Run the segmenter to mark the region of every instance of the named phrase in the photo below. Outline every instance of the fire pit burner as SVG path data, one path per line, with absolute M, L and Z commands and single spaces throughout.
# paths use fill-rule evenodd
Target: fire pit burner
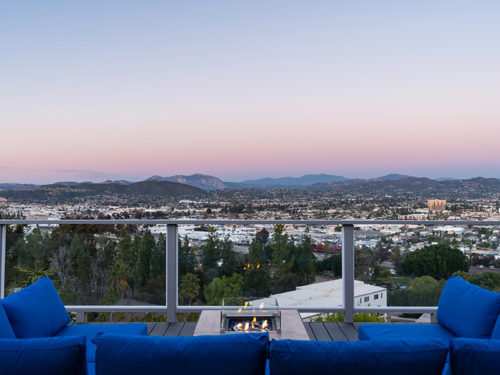
M 244 318 L 227 318 L 228 324 L 228 330 L 236 332 L 266 332 L 273 331 L 273 319 L 259 319 L 259 320 L 255 317 L 251 320 Z
M 268 298 L 251 301 L 229 299 L 223 300 L 223 309 L 221 313 L 221 323 L 220 327 L 221 333 L 254 332 L 280 332 L 281 315 L 276 302 L 275 298 Z

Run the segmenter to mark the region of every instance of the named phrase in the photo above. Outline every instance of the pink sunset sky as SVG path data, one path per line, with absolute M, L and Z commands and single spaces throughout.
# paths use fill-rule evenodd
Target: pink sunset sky
M 155 174 L 163 175 L 205 173 L 230 181 L 261 177 L 298 176 L 309 173 L 324 173 L 363 178 L 395 173 L 432 177 L 500 177 L 500 52 L 499 3 L 495 1 L 464 2 L 460 1 L 417 2 L 383 1 L 338 2 L 266 1 L 238 2 L 223 1 L 203 2 L 120 1 L 51 3 L 31 1 L 0 4 L 0 44 L 4 58 L 0 59 L 0 182 L 47 183 L 63 180 L 143 179 Z

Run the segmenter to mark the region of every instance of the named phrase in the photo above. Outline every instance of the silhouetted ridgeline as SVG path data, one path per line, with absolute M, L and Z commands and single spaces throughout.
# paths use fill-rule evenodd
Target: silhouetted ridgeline
M 456 180 L 438 181 L 427 178 L 422 178 L 409 177 L 397 180 L 351 180 L 343 182 L 337 182 L 318 184 L 307 187 L 311 190 L 328 191 L 342 193 L 372 194 L 376 195 L 387 194 L 395 196 L 412 194 L 423 197 L 465 197 L 474 198 L 483 197 L 500 194 L 500 179 L 488 178 L 481 178 L 481 177 L 465 180 Z
M 397 198 L 420 198 L 424 199 L 438 197 L 443 199 L 462 198 L 500 198 L 500 179 L 478 177 L 466 180 L 449 180 L 439 181 L 427 178 L 406 177 L 398 179 L 374 179 L 368 180 L 356 179 L 332 181 L 327 183 L 318 183 L 310 185 L 289 187 L 277 186 L 245 185 L 237 183 L 224 183 L 224 188 L 220 187 L 221 179 L 211 180 L 210 176 L 194 175 L 199 177 L 185 179 L 186 183 L 163 181 L 157 181 L 151 178 L 145 181 L 134 183 L 111 182 L 101 183 L 59 183 L 34 187 L 0 191 L 0 196 L 15 202 L 72 203 L 92 200 L 96 202 L 146 203 L 161 200 L 174 200 L 186 198 L 212 198 L 216 200 L 221 197 L 240 199 L 231 192 L 242 194 L 247 198 L 255 197 L 274 199 L 278 193 L 289 198 L 297 195 L 312 194 L 326 196 L 344 194 L 353 196 L 379 198 L 389 196 Z M 202 189 L 188 184 L 188 181 L 204 186 L 202 181 L 209 185 Z M 187 176 L 178 176 L 181 180 Z
M 105 199 L 112 198 L 135 199 L 141 201 L 153 198 L 178 199 L 185 198 L 199 198 L 203 197 L 207 194 L 204 190 L 188 185 L 179 183 L 163 181 L 144 181 L 130 184 L 112 183 L 84 183 L 70 186 L 57 184 L 41 186 L 30 190 L 18 190 L 0 191 L 0 196 L 12 201 L 52 202 L 70 202 L 83 200 L 86 198 L 101 198 Z

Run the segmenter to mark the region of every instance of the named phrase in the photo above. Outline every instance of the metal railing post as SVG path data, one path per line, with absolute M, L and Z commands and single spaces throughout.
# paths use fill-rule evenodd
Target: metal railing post
M 2 224 L 1 226 L 0 224 L 0 299 L 3 299 L 5 295 L 5 279 L 6 257 L 6 234 L 7 226 L 6 224 Z
M 431 313 L 430 314 L 430 320 L 432 324 L 436 324 L 438 323 L 437 318 L 437 311 L 434 313 L 435 312 Z
M 77 312 L 76 315 L 75 322 L 78 324 L 83 324 L 87 323 L 87 316 L 86 312 Z
M 176 322 L 177 318 L 178 294 L 178 264 L 177 260 L 178 254 L 178 224 L 168 224 L 167 226 L 166 271 L 166 295 L 167 317 L 167 321 L 172 323 Z
M 354 226 L 350 224 L 345 224 L 342 228 L 343 237 L 342 252 L 342 268 L 343 292 L 344 323 L 354 323 L 354 244 Z

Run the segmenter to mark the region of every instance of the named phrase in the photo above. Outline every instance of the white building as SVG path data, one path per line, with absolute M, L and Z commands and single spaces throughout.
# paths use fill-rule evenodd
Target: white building
M 279 306 L 301 306 L 305 307 L 309 306 L 320 307 L 341 307 L 343 304 L 343 283 L 342 279 L 328 281 L 298 287 L 293 291 L 272 295 L 270 296 L 276 298 Z M 387 292 L 386 288 L 367 284 L 359 280 L 355 280 L 354 285 L 354 306 L 387 307 Z M 315 315 L 310 313 L 301 313 L 303 318 Z

